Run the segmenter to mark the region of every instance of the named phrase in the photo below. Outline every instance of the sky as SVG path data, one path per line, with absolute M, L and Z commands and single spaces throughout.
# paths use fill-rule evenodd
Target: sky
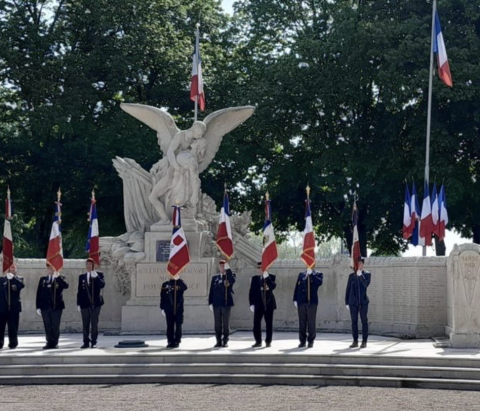
M 232 14 L 233 14 L 233 9 L 232 7 L 235 0 L 222 0 L 221 5 L 222 3 L 222 7 L 227 13 Z

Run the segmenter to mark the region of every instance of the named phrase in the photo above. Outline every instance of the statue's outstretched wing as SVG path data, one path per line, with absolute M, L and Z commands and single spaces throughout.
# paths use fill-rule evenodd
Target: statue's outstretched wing
M 207 127 L 207 130 L 204 137 L 207 142 L 207 147 L 205 155 L 199 164 L 199 173 L 203 172 L 213 160 L 220 146 L 223 136 L 234 129 L 249 118 L 253 113 L 256 107 L 252 106 L 245 106 L 241 107 L 235 107 L 219 110 L 209 115 L 203 120 Z
M 120 106 L 124 111 L 136 118 L 157 132 L 158 141 L 161 149 L 165 156 L 172 139 L 179 130 L 175 123 L 175 121 L 171 115 L 165 111 L 152 106 L 137 104 L 132 104 L 122 103 Z

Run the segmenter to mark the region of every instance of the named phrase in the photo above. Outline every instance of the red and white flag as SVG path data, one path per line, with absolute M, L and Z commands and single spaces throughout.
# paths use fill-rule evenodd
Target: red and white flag
M 198 28 L 195 33 L 196 37 L 195 47 L 193 57 L 193 61 L 191 82 L 190 99 L 197 102 L 201 111 L 205 111 L 206 102 L 204 93 L 202 72 L 200 52 L 199 41 L 199 33 Z
M 93 259 L 96 265 L 98 266 L 100 265 L 99 242 L 99 230 L 97 214 L 96 201 L 94 192 L 92 192 L 91 204 L 89 214 L 89 222 L 90 222 L 87 240 L 86 249 L 89 255 L 89 258 Z
M 433 233 L 437 235 L 438 238 L 439 236 L 439 218 L 440 210 L 439 197 L 437 194 L 436 182 L 434 185 L 432 192 L 431 201 L 432 215 L 433 229 Z
M 446 200 L 446 195 L 444 185 L 442 185 L 439 196 L 440 207 L 439 224 L 439 240 L 442 241 L 445 237 L 446 227 L 448 223 L 448 216 Z
M 223 255 L 229 260 L 232 258 L 234 252 L 233 245 L 233 239 L 230 220 L 229 200 L 227 192 L 225 190 L 224 197 L 222 207 L 220 213 L 219 225 L 218 227 L 216 244 Z
M 420 237 L 425 238 L 425 246 L 432 246 L 432 236 L 434 229 L 434 225 L 432 217 L 431 203 L 429 191 L 429 186 L 427 182 L 425 182 L 424 189 L 424 198 L 422 206 L 421 214 L 420 229 Z
M 62 204 L 60 203 L 61 193 L 59 189 L 58 195 L 58 199 L 55 203 L 55 214 L 53 220 L 49 242 L 47 251 L 47 255 L 46 259 L 48 265 L 54 269 L 54 271 L 59 272 L 63 266 L 63 250 L 62 246 L 61 223 L 61 208 Z
M 305 227 L 303 240 L 303 250 L 301 256 L 302 261 L 304 262 L 307 268 L 313 269 L 316 263 L 315 256 L 315 238 L 313 228 L 313 224 L 311 215 L 310 202 L 308 197 L 306 201 L 305 222 Z
M 8 272 L 10 268 L 14 263 L 13 246 L 13 238 L 11 228 L 10 220 L 13 216 L 11 199 L 10 198 L 10 191 L 8 188 L 7 194 L 6 205 L 5 220 L 3 236 L 2 247 L 3 269 L 2 273 Z
M 265 221 L 263 229 L 263 238 L 262 261 L 262 271 L 264 272 L 268 271 L 269 267 L 274 263 L 278 256 L 277 248 L 273 226 L 271 220 L 271 206 L 268 194 L 267 192 L 265 203 Z
M 453 86 L 453 82 L 450 70 L 447 54 L 442 31 L 441 28 L 440 21 L 437 10 L 435 8 L 434 39 L 433 45 L 434 49 L 434 52 L 437 56 L 439 77 L 447 86 L 451 87 Z
M 406 239 L 410 238 L 412 235 L 412 222 L 411 203 L 411 199 L 410 194 L 408 189 L 408 185 L 406 185 L 405 192 L 404 206 L 403 225 L 403 238 Z
M 359 259 L 361 256 L 361 251 L 358 230 L 358 211 L 356 201 L 354 201 L 353 211 L 352 215 L 353 231 L 353 237 L 351 255 L 351 265 L 356 272 L 358 268 Z
M 180 206 L 174 206 L 173 217 L 173 228 L 170 246 L 170 250 L 169 261 L 167 266 L 167 270 L 170 275 L 174 276 L 181 273 L 182 271 L 190 261 L 189 251 L 185 234 L 181 225 Z

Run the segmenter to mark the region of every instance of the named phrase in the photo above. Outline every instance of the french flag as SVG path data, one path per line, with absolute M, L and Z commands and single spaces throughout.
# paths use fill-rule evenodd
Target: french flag
M 167 270 L 170 275 L 173 276 L 180 274 L 190 261 L 189 251 L 185 234 L 181 224 L 180 206 L 173 206 L 174 209 L 173 214 L 173 228 L 170 246 L 170 250 L 169 261 L 167 266 Z
M 303 248 L 301 256 L 302 261 L 304 262 L 307 268 L 314 268 L 316 263 L 315 256 L 315 239 L 311 214 L 310 204 L 310 200 L 308 199 L 306 200 L 305 221 L 305 227 L 303 240 Z
M 262 261 L 262 271 L 265 273 L 278 257 L 277 247 L 275 237 L 273 226 L 271 220 L 271 206 L 269 198 L 267 192 L 265 203 L 265 221 L 263 229 L 263 238 Z
M 444 82 L 447 86 L 452 87 L 453 83 L 451 74 L 445 45 L 440 23 L 440 20 L 437 11 L 435 7 L 435 12 L 434 43 L 433 41 L 434 52 L 437 56 L 438 64 L 438 71 L 440 79 Z
M 351 266 L 353 267 L 354 271 L 357 271 L 359 258 L 361 257 L 361 251 L 358 230 L 358 222 L 359 218 L 358 213 L 358 209 L 355 200 L 354 203 L 352 215 L 353 232 L 353 236 L 351 256 L 352 260 Z
M 61 212 L 60 193 L 58 196 L 58 200 L 55 204 L 55 212 L 53 220 L 49 242 L 47 252 L 47 264 L 55 270 L 53 271 L 59 272 L 63 266 L 63 250 L 62 246 L 61 223 Z
M 410 238 L 412 234 L 412 226 L 411 221 L 412 217 L 411 212 L 411 199 L 408 187 L 406 184 L 405 193 L 404 205 L 403 226 L 403 238 L 406 239 Z
M 432 210 L 432 211 L 433 233 L 439 237 L 439 218 L 440 210 L 439 197 L 437 193 L 436 183 L 434 183 L 431 200 Z
M 419 246 L 417 245 L 424 246 L 425 244 L 425 239 L 420 236 L 421 222 L 419 219 L 420 215 L 420 209 L 418 199 L 418 197 L 416 193 L 415 184 L 413 184 L 412 197 L 412 221 L 414 228 L 412 234 L 411 241 L 414 246 Z
M 444 239 L 445 235 L 446 227 L 448 223 L 448 214 L 447 210 L 446 197 L 444 185 L 442 185 L 439 196 L 439 207 L 440 211 L 439 220 L 439 237 L 440 241 Z
M 204 90 L 203 86 L 203 82 L 201 62 L 199 42 L 199 33 L 197 29 L 196 34 L 196 42 L 193 57 L 192 76 L 191 81 L 190 100 L 198 102 L 201 111 L 205 111 L 206 102 Z
M 231 259 L 233 255 L 233 239 L 230 220 L 229 200 L 227 192 L 225 190 L 223 202 L 220 214 L 219 224 L 217 232 L 217 238 L 216 243 L 218 247 L 221 252 L 227 259 Z
M 417 219 L 418 219 L 420 215 L 419 214 L 418 197 L 416 191 L 415 183 L 413 181 L 412 191 L 410 199 L 410 207 L 411 217 L 410 221 L 411 223 L 409 231 L 413 237 L 413 235 L 414 231 L 417 225 Z
M 421 216 L 420 235 L 422 237 L 425 239 L 425 245 L 428 246 L 432 245 L 432 234 L 434 230 L 434 226 L 432 216 L 431 204 L 430 199 L 429 186 L 427 182 L 425 182 L 424 187 L 424 198 L 422 206 Z
M 13 246 L 13 238 L 11 228 L 10 220 L 13 216 L 12 209 L 12 205 L 10 197 L 10 189 L 7 192 L 6 206 L 5 221 L 4 228 L 2 245 L 3 265 L 3 273 L 8 272 L 10 268 L 14 263 Z
M 86 250 L 89 254 L 89 258 L 92 258 L 97 266 L 101 265 L 100 264 L 99 243 L 99 230 L 97 214 L 96 201 L 93 193 L 92 196 L 89 214 L 89 221 L 90 223 L 88 233 L 86 246 Z

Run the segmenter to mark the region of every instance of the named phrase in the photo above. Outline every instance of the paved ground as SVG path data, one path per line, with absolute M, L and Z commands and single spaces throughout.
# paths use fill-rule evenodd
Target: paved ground
M 285 410 L 300 411 L 326 410 L 339 411 L 407 411 L 412 410 L 433 411 L 452 410 L 467 411 L 480 410 L 480 392 L 472 392 L 437 390 L 391 389 L 384 388 L 356 387 L 308 387 L 232 385 L 228 386 L 196 385 L 126 385 L 116 386 L 94 385 L 75 386 L 0 386 L 0 411 L 159 411 L 201 410 L 216 411 L 250 410 L 261 411 Z

